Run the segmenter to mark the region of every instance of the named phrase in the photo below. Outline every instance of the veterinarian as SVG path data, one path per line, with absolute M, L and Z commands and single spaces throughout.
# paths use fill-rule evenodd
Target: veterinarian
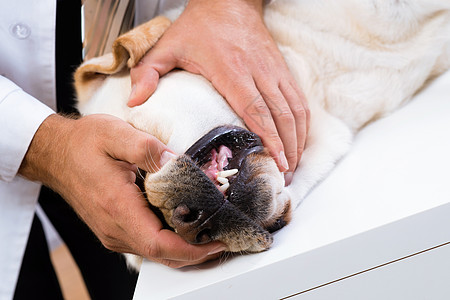
M 2 1 L 0 12 L 0 175 L 0 299 L 58 299 L 62 296 L 48 253 L 48 248 L 40 221 L 35 213 L 38 202 L 65 241 L 78 264 L 93 299 L 130 299 L 134 289 L 137 274 L 130 274 L 120 256 L 112 251 L 136 253 L 152 260 L 174 267 L 196 264 L 215 257 L 224 249 L 222 244 L 214 243 L 198 246 L 188 244 L 174 233 L 163 229 L 157 217 L 147 209 L 146 203 L 135 183 L 137 166 L 149 171 L 158 168 L 175 155 L 153 136 L 136 130 L 126 123 L 109 116 L 90 116 L 74 120 L 54 113 L 74 113 L 71 74 L 81 60 L 81 31 L 80 2 L 67 0 L 25 1 Z M 159 77 L 176 67 L 205 75 L 225 97 L 250 128 L 261 136 L 289 180 L 304 147 L 309 117 L 306 101 L 293 80 L 280 54 L 261 20 L 262 2 L 256 0 L 208 1 L 192 0 L 182 15 L 136 69 L 132 70 L 133 89 L 129 106 L 139 105 L 154 91 Z M 145 22 L 172 1 L 143 1 L 136 1 L 136 20 Z M 63 196 L 64 202 L 51 188 Z

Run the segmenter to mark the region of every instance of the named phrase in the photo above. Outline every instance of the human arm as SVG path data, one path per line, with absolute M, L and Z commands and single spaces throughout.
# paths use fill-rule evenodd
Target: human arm
M 262 0 L 232 0 L 228 1 L 204 0 L 191 0 L 182 14 L 167 31 L 153 49 L 144 57 L 139 65 L 131 70 L 133 91 L 129 101 L 130 106 L 138 105 L 146 100 L 156 88 L 158 78 L 174 68 L 180 68 L 202 75 L 211 81 L 215 88 L 224 96 L 231 106 L 251 130 L 259 135 L 276 161 L 281 171 L 294 172 L 305 145 L 309 121 L 309 112 L 306 99 L 290 73 L 280 52 L 265 26 L 262 17 Z
M 111 116 L 101 115 L 88 116 L 75 120 L 53 114 L 46 118 L 35 134 L 19 170 L 19 174 L 31 180 L 40 181 L 61 194 L 96 235 L 106 248 L 119 252 L 134 253 L 155 261 L 174 267 L 200 263 L 216 256 L 208 254 L 223 250 L 223 245 L 218 242 L 200 246 L 190 245 L 172 231 L 163 229 L 160 221 L 148 208 L 147 203 L 135 182 L 137 166 L 147 170 L 159 168 L 171 155 L 164 154 L 169 149 L 154 137 L 135 129 L 131 125 Z
M 111 250 L 138 254 L 173 267 L 179 267 L 189 264 L 196 264 L 215 257 L 207 254 L 223 249 L 221 244 L 216 243 L 200 246 L 191 246 L 174 233 L 163 229 L 160 220 L 150 211 L 142 194 L 134 183 L 136 166 L 120 159 L 131 161 L 143 169 L 158 168 L 162 164 L 161 157 L 165 150 L 170 151 L 166 146 L 153 137 L 135 129 L 130 125 L 118 119 L 104 116 L 95 116 L 73 120 L 56 115 L 52 110 L 4 77 L 0 77 L 0 154 L 0 180 L 11 181 L 18 173 L 31 180 L 39 181 L 59 192 L 93 231 L 104 245 Z M 155 163 L 147 165 L 147 158 L 152 158 Z M 113 158 L 106 150 L 116 153 Z M 148 142 L 149 148 L 142 146 Z

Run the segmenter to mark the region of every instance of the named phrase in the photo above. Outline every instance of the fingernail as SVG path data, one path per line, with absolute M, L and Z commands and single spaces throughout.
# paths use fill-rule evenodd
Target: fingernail
M 172 159 L 175 159 L 177 156 L 171 152 L 167 151 L 164 151 L 161 156 L 160 162 L 160 166 L 162 166 L 166 164 L 166 163 Z
M 284 175 L 285 182 L 285 186 L 287 186 L 291 184 L 293 177 L 293 172 L 285 172 Z
M 289 169 L 289 167 L 286 156 L 285 155 L 284 151 L 280 151 L 280 156 L 279 154 L 280 162 L 281 164 L 284 169 L 287 170 Z
M 208 256 L 211 255 L 218 254 L 216 253 L 222 252 L 226 250 L 226 246 L 222 245 L 214 249 L 207 254 Z

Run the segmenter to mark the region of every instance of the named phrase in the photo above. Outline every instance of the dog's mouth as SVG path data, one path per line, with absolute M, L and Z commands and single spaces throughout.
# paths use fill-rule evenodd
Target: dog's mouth
M 229 194 L 229 188 L 239 177 L 239 172 L 242 168 L 248 155 L 261 152 L 264 150 L 261 140 L 257 135 L 245 129 L 234 126 L 222 126 L 214 129 L 205 135 L 195 143 L 185 152 L 197 165 L 223 194 L 227 198 Z
M 255 252 L 267 249 L 273 240 L 269 230 L 273 228 L 272 223 L 284 218 L 285 213 L 278 208 L 278 204 L 274 205 L 277 187 L 285 186 L 277 178 L 283 179 L 273 161 L 263 147 L 260 139 L 257 135 L 239 127 L 225 126 L 215 128 L 192 145 L 185 153 L 163 167 L 160 172 L 148 175 L 146 179 L 146 191 L 151 203 L 161 209 L 164 218 L 169 226 L 188 242 L 194 244 L 202 244 L 214 240 L 219 240 L 225 243 L 230 251 L 246 251 Z

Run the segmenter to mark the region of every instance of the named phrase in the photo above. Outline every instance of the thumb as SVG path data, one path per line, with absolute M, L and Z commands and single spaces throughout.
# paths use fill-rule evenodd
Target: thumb
M 143 133 L 143 135 L 141 140 L 136 143 L 134 149 L 129 149 L 130 162 L 136 164 L 140 168 L 148 172 L 156 172 L 160 170 L 162 166 L 171 160 L 177 157 L 175 153 L 171 150 L 163 143 L 153 136 Z
M 176 154 L 157 138 L 142 131 L 136 129 L 125 122 L 126 125 L 119 130 L 116 129 L 117 139 L 111 139 L 107 145 L 106 151 L 112 158 L 134 164 L 140 168 L 148 172 L 156 172 L 166 163 L 170 160 L 176 158 Z
M 176 60 L 170 52 L 171 51 L 163 51 L 161 47 L 156 46 L 148 52 L 137 65 L 130 70 L 130 73 L 132 89 L 128 102 L 128 106 L 132 107 L 143 104 L 155 91 L 160 77 L 166 74 L 176 67 Z

